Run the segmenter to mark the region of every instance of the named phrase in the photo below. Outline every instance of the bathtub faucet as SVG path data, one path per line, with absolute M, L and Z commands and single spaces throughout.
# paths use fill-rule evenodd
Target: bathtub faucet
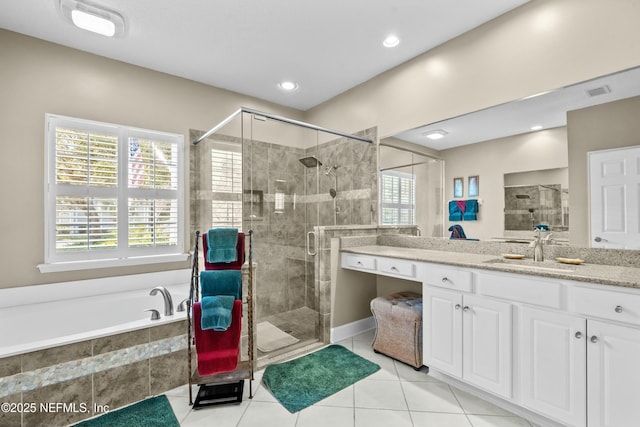
M 172 298 L 168 290 L 162 286 L 158 286 L 151 290 L 149 295 L 154 296 L 159 292 L 162 294 L 164 300 L 165 316 L 170 316 L 174 314 L 173 303 Z

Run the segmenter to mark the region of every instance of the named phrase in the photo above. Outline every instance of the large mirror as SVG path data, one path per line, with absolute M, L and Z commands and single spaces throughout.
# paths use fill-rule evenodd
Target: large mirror
M 532 221 L 553 222 L 554 234 L 560 242 L 578 246 L 591 246 L 588 199 L 588 181 L 587 152 L 640 145 L 640 67 L 638 67 L 512 102 L 402 132 L 391 138 L 424 147 L 446 162 L 443 190 L 445 207 L 448 202 L 471 198 L 466 189 L 469 177 L 478 177 L 480 186 L 477 198 L 479 205 L 478 221 L 461 222 L 468 236 L 486 240 L 513 240 L 514 236 L 525 240 L 533 236 L 530 230 L 513 230 L 515 221 L 528 227 Z M 454 193 L 454 181 L 461 178 L 464 185 L 462 197 Z M 555 178 L 551 181 L 544 177 L 545 173 L 553 174 L 565 170 L 566 179 Z M 443 231 L 452 224 L 445 216 Z

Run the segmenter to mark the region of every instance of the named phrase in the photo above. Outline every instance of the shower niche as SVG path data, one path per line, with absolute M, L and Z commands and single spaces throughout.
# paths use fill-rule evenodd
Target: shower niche
M 242 108 L 206 134 L 193 130 L 192 141 L 202 138 L 201 142 L 191 146 L 191 223 L 194 231 L 220 226 L 234 226 L 246 231 L 253 230 L 255 270 L 255 318 L 258 326 L 257 349 L 258 360 L 268 360 L 293 350 L 327 342 L 329 338 L 330 292 L 319 279 L 319 269 L 327 265 L 319 258 L 326 255 L 318 249 L 318 227 L 375 224 L 377 218 L 374 214 L 378 201 L 376 152 L 375 135 L 370 132 L 365 136 L 349 135 L 284 118 Z M 273 332 L 285 345 L 279 348 L 261 340 L 261 330 L 274 331 L 271 326 L 283 333 Z M 229 153 L 221 153 L 220 148 L 226 148 Z M 212 157 L 223 156 L 222 160 Z

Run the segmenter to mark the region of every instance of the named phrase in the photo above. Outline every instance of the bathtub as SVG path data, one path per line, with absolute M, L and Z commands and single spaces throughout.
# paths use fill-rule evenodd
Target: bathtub
M 26 426 L 31 425 L 67 426 L 103 412 L 104 408 L 115 409 L 188 383 L 187 323 L 186 312 L 176 312 L 178 304 L 188 296 L 191 269 L 163 272 L 5 289 L 0 289 L 0 403 L 14 403 L 16 408 L 41 408 L 52 402 L 62 402 L 91 410 L 50 413 L 46 411 L 16 412 L 0 412 L 0 425 Z M 150 289 L 161 285 L 171 292 L 175 314 L 164 317 L 164 300 L 161 294 L 149 296 Z M 151 320 L 151 313 L 145 309 L 157 309 L 161 315 L 160 320 Z M 19 406 L 26 401 L 32 406 Z
M 186 318 L 186 312 L 177 312 L 178 304 L 188 296 L 191 270 L 176 270 L 167 272 L 122 276 L 99 279 L 15 288 L 0 289 L 0 358 L 68 344 L 182 320 Z M 170 292 L 174 305 L 174 316 L 164 316 L 164 301 L 162 295 L 149 296 L 149 291 L 156 286 L 163 286 Z M 151 320 L 151 313 L 146 309 L 157 309 L 161 316 L 159 320 Z

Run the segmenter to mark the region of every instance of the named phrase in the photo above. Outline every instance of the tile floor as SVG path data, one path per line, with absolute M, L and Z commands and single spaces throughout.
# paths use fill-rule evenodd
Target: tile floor
M 313 427 L 317 426 L 346 427 L 423 427 L 532 427 L 529 422 L 491 404 L 450 386 L 410 367 L 385 356 L 374 353 L 370 346 L 374 335 L 371 331 L 338 343 L 381 366 L 381 370 L 361 381 L 295 414 L 288 413 L 260 383 L 263 370 L 256 372 L 256 379 L 253 383 L 254 399 L 248 399 L 248 384 L 245 385 L 245 396 L 242 403 L 219 405 L 193 411 L 188 403 L 188 387 L 183 386 L 166 393 L 177 417 L 182 427 L 218 426 L 223 427 Z

